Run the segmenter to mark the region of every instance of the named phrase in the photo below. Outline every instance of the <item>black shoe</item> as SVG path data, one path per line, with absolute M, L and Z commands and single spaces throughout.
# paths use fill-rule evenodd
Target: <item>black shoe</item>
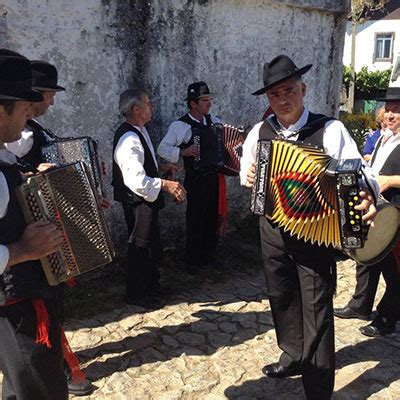
M 363 315 L 350 308 L 349 306 L 346 306 L 342 308 L 335 308 L 334 310 L 334 314 L 335 316 L 340 318 L 347 319 L 355 318 L 363 320 L 369 320 L 371 316 L 367 315 Z
M 380 316 L 378 315 L 369 325 L 362 327 L 359 328 L 360 332 L 366 336 L 371 337 L 378 337 L 387 335 L 395 332 L 395 322 L 390 322 L 386 320 L 385 320 Z
M 78 382 L 74 382 L 71 377 L 67 380 L 68 390 L 69 394 L 72 394 L 76 396 L 83 396 L 90 395 L 96 388 L 89 380 L 85 379 Z
M 301 371 L 300 367 L 296 366 L 292 367 L 284 367 L 278 362 L 279 363 L 275 363 L 267 365 L 262 369 L 262 372 L 267 376 L 273 378 L 284 378 L 292 376 L 301 375 Z

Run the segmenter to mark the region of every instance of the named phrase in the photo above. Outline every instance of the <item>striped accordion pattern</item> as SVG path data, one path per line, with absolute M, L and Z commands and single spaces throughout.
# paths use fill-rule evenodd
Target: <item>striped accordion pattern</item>
M 363 246 L 366 230 L 362 223 L 361 213 L 353 208 L 359 203 L 360 183 L 362 179 L 360 171 L 361 165 L 361 160 L 334 160 L 320 149 L 299 143 L 282 140 L 259 141 L 257 152 L 257 173 L 252 195 L 252 210 L 255 214 L 267 216 L 271 221 L 298 238 L 322 245 L 349 248 L 357 248 Z

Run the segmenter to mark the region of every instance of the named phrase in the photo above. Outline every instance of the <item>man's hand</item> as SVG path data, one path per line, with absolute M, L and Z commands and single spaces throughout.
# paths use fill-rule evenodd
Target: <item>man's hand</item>
M 196 157 L 200 154 L 198 154 L 198 149 L 196 145 L 191 145 L 185 149 L 181 149 L 180 152 L 180 156 L 185 157 Z
M 62 233 L 57 228 L 55 224 L 44 221 L 38 221 L 27 225 L 20 240 L 7 246 L 10 254 L 8 266 L 11 266 L 26 261 L 39 259 L 44 257 L 59 250 L 62 240 Z
M 357 210 L 367 212 L 363 215 L 362 220 L 368 225 L 374 226 L 373 220 L 377 214 L 377 211 L 374 202 L 374 198 L 372 194 L 368 191 L 360 191 L 359 195 L 363 199 L 360 204 L 354 207 Z
M 376 177 L 377 183 L 378 181 L 380 191 L 381 193 L 387 190 L 391 187 L 392 187 L 392 180 L 391 182 L 392 176 L 380 175 Z
M 182 185 L 179 182 L 168 180 L 161 179 L 162 185 L 162 189 L 171 194 L 175 199 L 177 203 L 179 203 L 183 202 L 186 198 L 186 191 Z
M 256 167 L 254 163 L 252 163 L 248 169 L 247 174 L 247 180 L 245 184 L 246 187 L 252 187 L 255 181 L 256 173 Z
M 56 165 L 52 163 L 42 163 L 38 165 L 37 169 L 39 172 L 43 172 L 51 168 L 57 167 L 56 166 Z
M 175 177 L 177 173 L 180 169 L 178 165 L 169 163 L 159 164 L 159 170 L 163 175 L 166 179 L 174 180 Z

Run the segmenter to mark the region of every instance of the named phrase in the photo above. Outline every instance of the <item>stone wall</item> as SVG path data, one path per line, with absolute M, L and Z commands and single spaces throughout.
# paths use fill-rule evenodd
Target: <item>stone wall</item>
M 229 123 L 251 125 L 258 121 L 266 105 L 265 96 L 253 97 L 250 93 L 262 86 L 261 75 L 263 63 L 281 53 L 291 55 L 299 66 L 312 62 L 315 66 L 304 78 L 309 87 L 307 102 L 314 111 L 335 114 L 338 106 L 345 20 L 350 0 L 247 0 L 140 0 L 4 0 L 0 6 L 0 46 L 16 50 L 30 58 L 47 60 L 58 66 L 60 83 L 68 90 L 57 95 L 56 104 L 42 120 L 60 136 L 77 135 L 89 135 L 99 140 L 101 156 L 110 166 L 113 131 L 120 121 L 117 114 L 118 94 L 130 85 L 141 83 L 149 88 L 155 108 L 154 121 L 148 126 L 156 144 L 164 134 L 170 122 L 185 111 L 184 100 L 188 83 L 198 80 L 206 80 L 215 94 L 213 112 Z M 171 202 L 165 211 L 162 221 L 167 244 L 173 246 L 183 238 L 184 206 L 176 206 Z M 231 213 L 234 223 L 244 216 L 248 209 L 248 194 L 239 187 L 238 180 L 230 178 L 228 183 Z M 117 204 L 108 215 L 117 242 L 125 236 L 121 209 Z M 105 184 L 110 195 L 110 175 Z

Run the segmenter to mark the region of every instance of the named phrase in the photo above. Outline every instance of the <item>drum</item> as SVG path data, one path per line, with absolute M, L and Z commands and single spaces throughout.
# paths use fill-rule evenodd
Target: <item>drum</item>
M 366 243 L 365 241 L 364 247 L 355 249 L 346 249 L 345 253 L 359 263 L 365 265 L 373 265 L 385 258 L 393 249 L 400 237 L 400 214 L 398 208 L 393 205 L 382 198 L 379 198 L 377 204 L 377 215 L 374 221 L 375 226 L 369 228 Z

